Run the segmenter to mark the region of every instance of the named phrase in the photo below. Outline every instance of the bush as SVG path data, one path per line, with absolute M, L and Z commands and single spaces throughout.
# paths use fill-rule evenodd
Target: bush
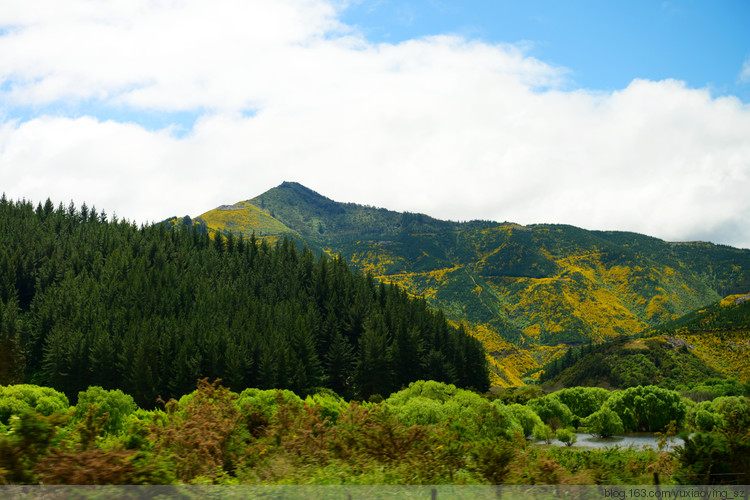
M 695 428 L 702 431 L 711 431 L 722 426 L 723 422 L 722 416 L 719 414 L 710 412 L 700 408 L 695 415 Z
M 746 397 L 728 396 L 724 397 L 719 397 L 714 400 L 711 405 L 711 410 L 722 417 L 724 422 L 733 422 L 738 428 L 750 428 L 750 406 Z
M 637 386 L 621 391 L 617 391 L 612 393 L 606 404 L 609 408 L 618 414 L 625 430 L 650 432 L 663 431 L 673 420 L 678 427 L 682 425 L 686 417 L 687 407 L 685 403 L 677 392 L 654 386 Z
M 313 407 L 318 409 L 323 418 L 327 418 L 330 423 L 335 423 L 340 415 L 348 405 L 344 399 L 339 396 L 334 392 L 329 390 L 325 390 L 306 397 L 304 401 L 306 405 Z
M 677 449 L 676 453 L 680 466 L 679 473 L 676 477 L 681 484 L 715 484 L 727 481 L 733 482 L 735 477 L 731 475 L 733 471 L 730 464 L 732 452 L 729 441 L 725 436 L 715 433 L 705 433 L 699 432 L 685 439 L 683 447 Z
M 19 415 L 25 410 L 32 410 L 42 415 L 48 416 L 54 413 L 65 411 L 69 408 L 69 400 L 64 394 L 48 387 L 44 387 L 28 384 L 19 384 L 8 386 L 0 386 L 0 423 L 8 425 L 9 419 L 12 415 Z
M 78 421 L 82 420 L 87 412 L 93 411 L 93 416 L 101 418 L 108 414 L 103 430 L 108 433 L 117 433 L 122 430 L 126 417 L 137 410 L 137 406 L 130 395 L 125 394 L 120 390 L 105 390 L 101 387 L 96 386 L 92 386 L 85 391 L 79 392 L 74 418 Z
M 574 415 L 582 419 L 599 410 L 609 397 L 611 393 L 605 389 L 597 387 L 574 387 L 560 390 L 554 393 L 557 398 L 569 408 Z
M 521 404 L 514 404 L 507 406 L 508 410 L 513 418 L 521 427 L 525 438 L 531 435 L 535 426 L 543 423 L 538 415 L 530 408 Z
M 536 425 L 533 430 L 533 435 L 535 439 L 544 441 L 548 444 L 550 444 L 552 439 L 555 437 L 555 432 L 546 424 L 542 423 Z
M 606 406 L 584 419 L 584 424 L 589 432 L 603 438 L 609 437 L 624 432 L 623 423 L 618 414 Z
M 235 403 L 239 396 L 216 382 L 210 384 L 207 379 L 200 379 L 198 383 L 198 388 L 188 397 L 181 398 L 180 402 L 175 404 L 174 400 L 167 404 L 168 416 L 160 425 L 154 424 L 151 429 L 151 438 L 155 443 L 155 450 L 171 457 L 173 464 L 172 469 L 179 480 L 189 482 L 200 476 L 213 479 L 233 470 L 244 454 L 243 443 L 247 435 L 241 425 L 242 418 Z
M 432 381 L 418 381 L 410 384 L 408 388 L 393 394 L 385 401 L 385 406 L 406 425 L 429 425 L 441 423 L 448 423 L 453 431 L 466 440 L 485 437 L 498 437 L 510 439 L 517 433 L 523 433 L 522 427 L 514 417 L 514 413 L 500 401 L 490 402 L 481 396 L 469 391 L 457 388 L 453 385 Z
M 567 429 L 559 429 L 556 433 L 556 438 L 567 446 L 572 446 L 577 440 L 577 434 Z
M 401 405 L 391 407 L 398 418 L 404 425 L 425 425 L 436 424 L 446 420 L 446 416 L 445 405 L 438 401 L 426 397 L 419 396 L 411 398 Z
M 460 399 L 463 405 L 469 405 L 480 402 L 485 400 L 481 396 L 466 390 L 457 388 L 455 385 L 429 380 L 419 380 L 409 384 L 407 388 L 397 392 L 388 397 L 386 401 L 389 405 L 394 406 L 402 405 L 412 398 L 417 397 L 422 397 L 434 400 L 443 403 L 453 400 Z
M 249 388 L 244 390 L 240 393 L 238 398 L 234 400 L 234 404 L 240 412 L 249 431 L 254 435 L 259 435 L 276 414 L 279 406 L 292 406 L 301 409 L 303 405 L 303 400 L 292 391 L 276 389 L 264 390 L 253 388 Z M 180 399 L 180 406 L 184 406 L 188 401 L 183 401 L 187 396 Z
M 555 428 L 566 427 L 570 424 L 573 418 L 573 414 L 567 405 L 563 403 L 554 393 L 540 398 L 529 401 L 527 405 L 540 417 L 543 422 Z

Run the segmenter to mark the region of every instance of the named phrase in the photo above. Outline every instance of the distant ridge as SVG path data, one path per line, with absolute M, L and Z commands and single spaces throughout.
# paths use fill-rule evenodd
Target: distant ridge
M 427 228 L 444 230 L 455 227 L 455 223 L 441 221 L 422 214 L 405 214 L 389 210 L 350 203 L 342 203 L 334 201 L 296 182 L 283 182 L 283 184 L 247 201 L 251 204 L 269 213 L 275 218 L 305 237 L 321 240 L 333 237 L 398 234 L 406 225 L 416 222 Z

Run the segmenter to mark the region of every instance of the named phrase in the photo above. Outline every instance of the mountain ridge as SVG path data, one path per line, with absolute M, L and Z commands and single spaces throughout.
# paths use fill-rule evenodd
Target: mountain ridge
M 649 328 L 719 300 L 725 295 L 750 292 L 750 251 L 704 242 L 667 242 L 651 236 L 621 231 L 593 231 L 562 224 L 538 224 L 523 226 L 508 222 L 482 221 L 459 222 L 438 220 L 428 215 L 336 202 L 296 182 L 286 182 L 253 198 L 233 205 L 241 209 L 223 210 L 242 223 L 227 224 L 211 210 L 199 217 L 209 232 L 251 234 L 273 240 L 289 236 L 319 252 L 342 256 L 344 260 L 383 282 L 397 284 L 412 295 L 423 297 L 433 307 L 442 309 L 449 320 L 466 325 L 467 329 L 484 343 L 488 352 L 501 353 L 514 352 L 513 364 L 520 368 L 509 371 L 502 366 L 506 355 L 492 356 L 493 370 L 501 383 L 512 384 L 562 352 L 561 344 L 571 345 L 642 333 Z M 250 220 L 260 212 L 269 225 L 263 226 Z

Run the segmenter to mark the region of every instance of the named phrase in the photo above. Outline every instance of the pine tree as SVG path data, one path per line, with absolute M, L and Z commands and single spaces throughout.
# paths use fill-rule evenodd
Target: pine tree
M 373 395 L 378 394 L 384 397 L 388 396 L 393 387 L 391 381 L 390 365 L 388 353 L 388 332 L 382 314 L 373 314 L 366 321 L 364 331 L 359 340 L 359 349 L 355 373 L 355 378 L 358 396 L 361 398 L 366 399 Z
M 0 385 L 21 384 L 23 380 L 25 365 L 25 357 L 21 343 L 19 331 L 18 306 L 16 300 L 12 300 L 5 304 L 0 303 Z
M 335 330 L 327 353 L 325 359 L 325 378 L 327 386 L 343 397 L 349 398 L 352 396 L 351 389 L 351 377 L 354 365 L 354 357 L 353 348 L 343 336 L 340 331 Z
M 91 385 L 95 385 L 100 386 L 105 389 L 114 389 L 118 387 L 119 376 L 116 369 L 117 351 L 110 335 L 101 329 L 97 329 L 94 335 L 89 355 L 89 369 Z

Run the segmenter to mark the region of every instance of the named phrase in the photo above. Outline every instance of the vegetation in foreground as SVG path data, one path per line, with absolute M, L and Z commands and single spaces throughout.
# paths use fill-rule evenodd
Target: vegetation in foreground
M 79 394 L 77 404 L 71 407 L 65 395 L 52 389 L 28 385 L 0 386 L 0 484 L 530 484 L 710 484 L 746 484 L 750 473 L 750 405 L 744 396 L 726 396 L 696 404 L 671 391 L 652 386 L 610 392 L 603 389 L 578 387 L 544 395 L 540 392 L 522 404 L 517 391 L 510 391 L 493 400 L 445 383 L 417 381 L 381 402 L 347 402 L 328 390 L 302 398 L 287 390 L 247 389 L 239 393 L 203 379 L 196 390 L 155 410 L 138 409 L 132 397 L 119 391 L 91 387 Z M 679 428 L 694 431 L 683 448 L 635 449 L 615 447 L 601 450 L 531 444 L 526 436 L 549 437 L 554 428 L 561 441 L 574 441 L 575 431 L 602 435 L 637 430 L 662 432 L 664 446 Z

